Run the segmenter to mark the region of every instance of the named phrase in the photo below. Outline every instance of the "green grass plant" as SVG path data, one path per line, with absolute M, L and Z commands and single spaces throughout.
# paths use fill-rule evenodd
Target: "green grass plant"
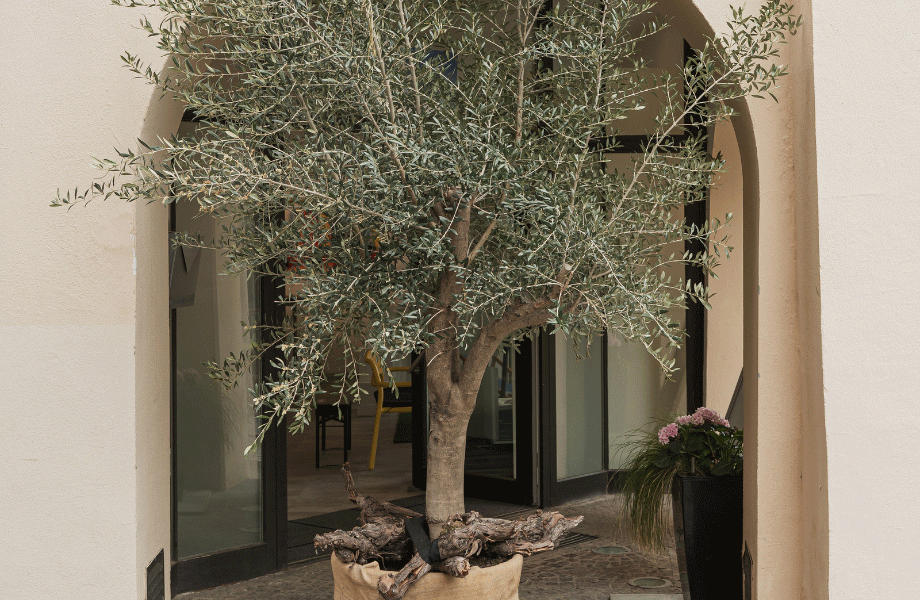
M 661 551 L 666 549 L 671 537 L 671 515 L 665 503 L 676 475 L 728 476 L 741 474 L 743 466 L 743 434 L 711 409 L 701 408 L 692 415 L 678 417 L 672 422 L 661 422 L 628 434 L 620 449 L 625 455 L 626 475 L 622 483 L 623 504 L 626 520 L 631 524 L 638 543 L 652 550 Z

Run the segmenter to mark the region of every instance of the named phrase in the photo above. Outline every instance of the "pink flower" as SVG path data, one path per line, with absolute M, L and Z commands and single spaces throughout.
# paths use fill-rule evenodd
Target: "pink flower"
M 691 424 L 696 425 L 702 425 L 704 422 L 704 418 L 697 410 L 690 418 Z
M 678 417 L 677 422 L 680 425 L 686 425 L 691 422 L 691 416 L 687 415 L 683 415 L 683 416 Z
M 659 442 L 663 445 L 667 445 L 670 439 L 678 436 L 678 427 L 677 423 L 671 423 L 664 427 L 659 431 L 658 436 Z
M 728 427 L 729 425 L 728 421 L 723 418 L 716 412 L 706 407 L 700 407 L 694 414 L 694 416 L 699 415 L 705 421 Z

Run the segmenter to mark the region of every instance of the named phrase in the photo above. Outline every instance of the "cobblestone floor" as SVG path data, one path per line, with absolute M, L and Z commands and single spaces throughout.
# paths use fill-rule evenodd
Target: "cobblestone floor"
M 638 600 L 643 596 L 662 600 L 680 597 L 677 563 L 673 548 L 661 555 L 644 553 L 637 549 L 628 531 L 619 521 L 616 508 L 617 496 L 606 496 L 554 508 L 567 516 L 584 515 L 585 520 L 576 531 L 598 537 L 581 543 L 525 558 L 519 594 L 521 600 L 606 600 L 626 595 Z M 177 600 L 333 600 L 333 586 L 330 563 L 324 561 L 295 566 L 283 571 L 244 582 L 177 596 Z M 653 577 L 667 580 L 673 584 L 662 588 L 644 589 L 631 586 L 628 581 L 642 577 Z M 621 546 L 629 548 L 630 552 L 618 555 L 597 554 L 591 550 L 604 546 Z

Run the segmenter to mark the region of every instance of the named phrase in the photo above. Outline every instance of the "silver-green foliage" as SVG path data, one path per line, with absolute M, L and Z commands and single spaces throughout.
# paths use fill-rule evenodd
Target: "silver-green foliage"
M 512 308 L 540 306 L 543 317 L 527 321 L 524 329 L 548 323 L 575 337 L 607 328 L 642 342 L 669 369 L 673 366 L 668 349 L 682 340 L 674 313 L 690 296 L 706 301 L 707 291 L 668 277 L 667 264 L 693 263 L 711 271 L 718 255 L 669 255 L 661 249 L 692 238 L 717 247 L 716 227 L 688 228 L 680 210 L 723 164 L 708 154 L 701 137 L 675 137 L 690 114 L 702 128 L 731 115 L 730 100 L 769 92 L 785 69 L 769 64 L 783 38 L 799 24 L 787 4 L 771 0 L 754 16 L 736 11 L 730 35 L 708 44 L 685 66 L 682 79 L 644 69 L 635 44 L 661 27 L 643 20 L 652 5 L 634 0 L 569 0 L 546 12 L 544 0 L 116 0 L 122 5 L 160 7 L 163 20 L 141 22 L 172 62 L 159 73 L 131 54 L 123 56 L 128 67 L 194 110 L 205 126 L 199 136 L 155 140 L 99 164 L 106 174 L 87 191 L 58 196 L 59 205 L 98 196 L 138 199 L 192 200 L 227 225 L 213 245 L 226 252 L 232 272 L 282 272 L 286 286 L 278 292 L 296 317 L 266 329 L 262 342 L 284 349 L 276 378 L 256 391 L 256 403 L 275 416 L 294 411 L 296 427 L 306 423 L 332 347 L 343 347 L 352 368 L 368 347 L 386 359 L 430 346 L 437 340 L 466 349 L 483 323 L 501 321 Z M 604 148 L 621 123 L 655 96 L 662 105 L 648 144 L 628 172 L 607 173 Z M 446 271 L 455 277 L 448 301 L 437 296 Z M 245 367 L 249 355 L 227 361 L 223 377 Z M 449 310 L 448 326 L 434 331 L 433 317 Z M 357 394 L 353 380 L 340 386 L 343 395 Z

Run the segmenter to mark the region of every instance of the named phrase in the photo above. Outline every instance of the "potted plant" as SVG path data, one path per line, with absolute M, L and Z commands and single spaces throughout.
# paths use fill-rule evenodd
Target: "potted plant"
M 662 426 L 656 433 L 636 432 L 623 448 L 627 452 L 626 473 L 622 486 L 625 511 L 640 543 L 656 549 L 665 548 L 671 526 L 663 501 L 670 491 L 672 498 L 674 539 L 685 598 L 723 598 L 740 597 L 742 577 L 742 542 L 743 536 L 742 505 L 743 432 L 710 409 L 704 407 Z
M 130 69 L 195 112 L 204 132 L 194 137 L 164 137 L 99 163 L 105 175 L 85 192 L 58 194 L 57 205 L 109 195 L 126 200 L 193 201 L 226 224 L 213 240 L 179 240 L 188 245 L 209 244 L 226 254 L 230 271 L 278 278 L 278 300 L 290 310 L 284 322 L 251 324 L 263 333 L 258 346 L 217 366 L 214 376 L 230 384 L 256 359 L 274 351 L 272 375 L 252 393 L 266 429 L 289 415 L 291 429 L 300 430 L 310 421 L 319 391 L 337 393 L 342 402 L 359 399 L 356 372 L 368 350 L 384 362 L 416 352 L 425 353 L 429 409 L 426 514 L 433 538 L 464 509 L 465 434 L 485 370 L 498 349 L 548 326 L 578 342 L 606 328 L 643 343 L 667 371 L 683 335 L 676 313 L 691 298 L 705 303 L 709 293 L 703 284 L 686 285 L 666 273 L 667 266 L 693 265 L 711 273 L 725 244 L 716 221 L 701 226 L 685 223 L 681 211 L 723 166 L 708 153 L 702 130 L 732 115 L 731 100 L 768 93 L 785 69 L 769 62 L 798 22 L 787 3 L 769 0 L 755 16 L 736 12 L 728 33 L 691 55 L 678 76 L 644 68 L 638 44 L 664 26 L 647 18 L 652 6 L 643 2 L 511 0 L 504 1 L 344 0 L 335 2 L 238 0 L 116 0 L 117 4 L 162 10 L 162 19 L 140 21 L 171 61 L 162 73 L 129 53 L 123 58 Z M 619 144 L 618 124 L 644 109 L 657 114 L 630 167 L 608 173 L 607 154 Z M 664 247 L 694 241 L 700 250 L 670 257 Z M 340 358 L 342 376 L 330 378 L 327 366 L 332 354 Z

